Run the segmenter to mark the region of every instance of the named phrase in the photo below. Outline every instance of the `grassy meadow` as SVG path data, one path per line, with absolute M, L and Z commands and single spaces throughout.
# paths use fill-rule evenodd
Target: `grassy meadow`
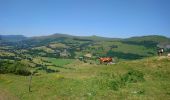
M 167 100 L 170 98 L 170 68 L 169 70 L 170 63 L 170 59 L 166 57 L 149 57 L 151 58 L 140 59 L 142 60 L 125 61 L 119 62 L 115 64 L 111 65 L 100 65 L 85 63 L 78 60 L 67 59 L 43 58 L 48 59 L 51 63 L 57 66 L 63 66 L 59 67 L 60 71 L 55 73 L 49 73 L 43 72 L 37 75 L 33 75 L 31 87 L 31 92 L 28 91 L 29 77 L 31 76 L 25 76 L 10 74 L 0 74 L 0 100 L 74 100 L 103 100 L 103 99 L 107 100 L 111 100 L 115 99 L 120 100 L 162 100 L 162 99 Z

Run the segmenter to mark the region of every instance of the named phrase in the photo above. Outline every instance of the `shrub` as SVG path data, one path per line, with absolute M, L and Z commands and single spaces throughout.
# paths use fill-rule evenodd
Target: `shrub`
M 129 71 L 121 77 L 121 81 L 125 82 L 126 84 L 126 82 L 133 83 L 144 81 L 144 74 L 141 72 L 137 70 L 131 70 Z
M 46 72 L 49 73 L 59 72 L 59 70 L 55 69 L 57 70 L 51 69 L 46 69 Z
M 110 89 L 114 90 L 118 90 L 120 87 L 120 85 L 118 81 L 116 80 L 112 80 L 110 83 Z
M 20 69 L 16 69 L 15 74 L 27 76 L 31 74 L 31 72 L 26 69 L 22 68 Z
M 1 62 L 0 67 L 0 73 L 4 73 L 2 74 L 8 73 L 12 73 L 20 75 L 22 75 L 26 76 L 31 74 L 32 73 L 28 70 L 28 66 L 25 65 L 17 61 L 15 62 L 5 61 L 1 61 L 0 64 Z
M 144 81 L 144 74 L 141 72 L 137 70 L 129 70 L 128 72 L 118 77 L 115 77 L 115 75 L 111 73 L 103 73 L 99 74 L 103 76 L 98 80 L 98 82 L 99 86 L 100 84 L 101 89 L 108 88 L 109 88 L 116 91 L 117 90 L 122 87 L 126 85 L 128 83 L 133 83 L 140 82 Z

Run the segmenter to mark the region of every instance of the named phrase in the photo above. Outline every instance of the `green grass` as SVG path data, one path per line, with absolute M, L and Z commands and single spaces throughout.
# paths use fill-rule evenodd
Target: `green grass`
M 60 58 L 62 59 L 50 58 L 45 59 L 51 62 L 51 63 L 56 65 L 57 66 L 63 66 L 68 64 L 74 61 L 74 59 L 64 59 Z
M 0 100 L 9 100 L 13 99 L 26 100 L 71 100 L 94 100 L 92 99 L 101 100 L 105 99 L 107 100 L 111 100 L 115 99 L 120 100 L 159 100 L 163 99 L 166 100 L 170 98 L 170 61 L 165 57 L 159 57 L 147 58 L 139 60 L 134 60 L 141 58 L 156 55 L 156 45 L 153 45 L 152 42 L 165 43 L 169 43 L 169 39 L 164 37 L 157 36 L 153 36 L 136 38 L 125 39 L 133 42 L 128 42 L 121 39 L 115 40 L 93 36 L 94 37 L 70 38 L 57 38 L 53 35 L 48 37 L 40 37 L 36 39 L 31 39 L 25 42 L 23 41 L 21 45 L 16 46 L 14 45 L 6 44 L 2 47 L 0 47 L 0 58 L 4 60 L 16 61 L 16 58 L 22 59 L 20 63 L 25 64 L 20 67 L 28 65 L 33 70 L 38 69 L 37 73 L 33 76 L 32 83 L 32 92 L 28 92 L 29 76 L 25 76 L 10 74 L 0 74 Z M 73 59 L 57 59 L 59 54 L 54 54 L 57 50 L 64 51 L 61 49 L 71 47 L 73 51 L 69 51 L 73 55 L 78 58 L 88 53 L 92 53 L 94 60 L 98 57 L 105 56 L 111 56 L 117 58 L 120 62 L 116 64 L 112 65 L 100 65 L 94 61 L 90 60 L 87 60 L 88 63 Z M 8 65 L 3 65 L 6 67 L 11 67 Z M 94 41 L 89 41 L 88 38 L 89 38 Z M 134 61 L 124 61 L 126 60 L 132 60 Z M 15 63 L 10 63 L 11 66 Z M 22 47 L 24 43 L 24 49 Z
M 68 69 L 67 71 L 63 70 L 57 73 L 52 73 L 48 74 L 44 73 L 38 76 L 33 76 L 32 83 L 32 89 L 31 87 L 32 92 L 28 92 L 28 88 L 29 76 L 22 76 L 10 74 L 0 74 L 0 97 L 4 95 L 1 91 L 5 91 L 6 94 L 9 98 L 14 97 L 17 99 L 26 100 L 60 100 L 65 99 L 63 100 L 68 100 L 72 99 L 77 100 L 83 99 L 88 100 L 94 100 L 92 99 L 103 100 L 103 99 L 110 100 L 116 99 L 118 100 L 122 99 L 133 100 L 158 100 L 162 99 L 167 100 L 170 98 L 170 70 L 169 65 L 170 67 L 170 61 L 166 58 L 158 58 L 154 57 L 153 58 L 131 61 L 126 61 L 118 63 L 114 65 L 92 65 L 83 63 L 76 61 L 76 62 L 69 59 L 68 58 L 67 62 L 61 59 L 49 59 L 58 65 L 68 64 L 69 67 L 73 67 L 73 69 Z

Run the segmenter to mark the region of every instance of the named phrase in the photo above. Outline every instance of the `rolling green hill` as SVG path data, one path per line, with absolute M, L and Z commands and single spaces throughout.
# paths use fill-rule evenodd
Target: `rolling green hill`
M 0 41 L 14 42 L 21 41 L 21 40 L 25 40 L 27 38 L 25 36 L 21 35 L 0 35 Z
M 73 99 L 78 100 L 83 99 L 88 100 L 94 99 L 101 100 L 106 99 L 110 100 L 115 99 L 119 100 L 122 99 L 126 99 L 130 100 L 134 99 L 151 100 L 149 99 L 159 100 L 163 98 L 166 100 L 170 99 L 170 70 L 169 68 L 170 62 L 169 58 L 165 56 L 169 51 L 170 39 L 166 37 L 153 35 L 151 36 L 134 37 L 125 39 L 115 38 L 110 38 L 95 36 L 73 36 L 65 34 L 55 34 L 47 36 L 32 37 L 16 36 L 1 36 L 0 41 L 0 100 L 8 100 L 12 98 L 14 100 L 44 100 L 48 99 L 53 100 L 60 99 L 64 99 L 68 100 Z M 114 61 L 112 65 L 99 64 L 98 57 L 112 57 Z M 160 57 L 156 57 L 158 48 L 162 47 L 165 51 L 164 56 Z M 31 92 L 28 91 L 28 87 L 30 75 L 33 75 L 31 87 Z M 90 57 L 85 56 L 90 54 Z
M 2 39 L 0 41 L 1 45 L 0 50 L 0 58 L 3 60 L 12 60 L 20 62 L 24 60 L 25 61 L 27 62 L 27 66 L 35 65 L 37 66 L 41 66 L 39 65 L 45 66 L 42 64 L 36 63 L 32 61 L 35 58 L 40 58 L 44 57 L 51 58 L 62 58 L 77 59 L 87 54 L 91 54 L 92 56 L 90 63 L 95 61 L 100 57 L 109 57 L 107 56 L 117 59 L 118 61 L 127 60 L 133 60 L 140 59 L 157 55 L 157 50 L 158 46 L 165 47 L 170 44 L 170 39 L 166 37 L 162 36 L 153 35 L 149 36 L 135 37 L 125 39 L 111 38 L 102 37 L 96 36 L 73 36 L 65 34 L 61 34 L 57 33 L 52 35 L 46 36 L 32 37 L 26 38 L 23 36 L 18 35 L 4 36 L 0 35 Z M 169 52 L 170 50 L 169 48 L 165 48 L 165 54 Z M 18 40 L 16 41 L 14 43 L 14 40 Z

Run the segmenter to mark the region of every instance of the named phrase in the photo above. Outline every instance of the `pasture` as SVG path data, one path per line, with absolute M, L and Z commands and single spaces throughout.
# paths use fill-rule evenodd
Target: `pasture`
M 51 63 L 56 65 L 57 66 L 61 66 L 69 64 L 75 60 L 73 59 L 63 59 L 59 58 L 61 59 L 51 58 L 46 58 L 46 60 L 51 62 Z
M 162 100 L 160 99 L 168 100 L 170 97 L 170 61 L 168 58 L 164 58 L 152 57 L 152 58 L 130 61 L 123 61 L 113 65 L 95 65 L 82 62 L 77 60 L 65 59 L 46 58 L 52 63 L 58 66 L 61 66 L 68 69 L 64 70 L 60 70 L 60 72 L 52 73 L 43 73 L 37 76 L 33 76 L 32 83 L 31 92 L 28 92 L 28 88 L 29 76 L 23 76 L 11 74 L 0 74 L 0 99 L 5 100 L 10 100 L 11 98 L 14 100 L 64 100 L 73 100 L 71 99 L 78 100 L 94 100 L 92 99 L 103 100 L 103 99 L 110 100 L 116 99 L 118 100 L 122 99 L 131 100 Z

